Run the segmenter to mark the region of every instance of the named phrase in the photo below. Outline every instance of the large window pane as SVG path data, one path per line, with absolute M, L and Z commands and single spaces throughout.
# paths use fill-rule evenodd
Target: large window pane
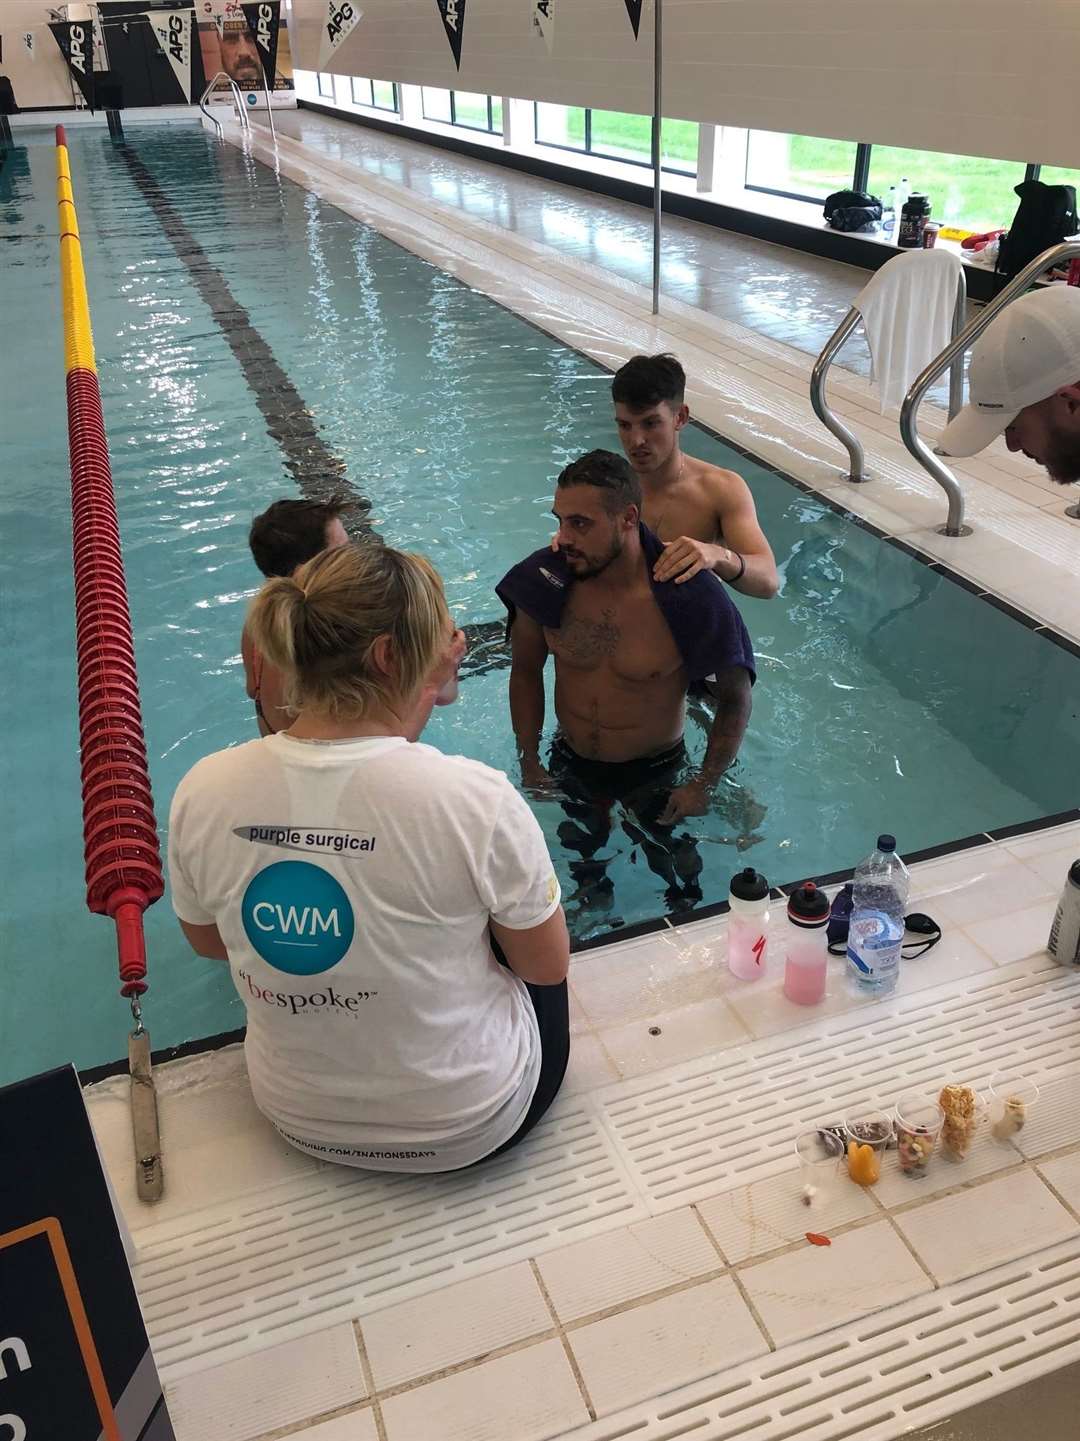
M 536 139 L 538 143 L 566 147 L 583 150 L 585 146 L 585 112 L 583 108 L 538 102 L 536 106 Z
M 398 108 L 397 84 L 389 82 L 373 81 L 371 85 L 372 91 L 372 103 L 375 107 L 396 112 Z
M 353 104 L 371 106 L 373 102 L 372 97 L 372 82 L 368 78 L 350 77 L 351 97 Z
M 596 109 L 591 112 L 591 151 L 595 154 L 647 164 L 651 163 L 651 117 Z M 696 175 L 698 126 L 695 122 L 665 119 L 662 128 L 662 166 Z
M 334 84 L 334 78 L 332 74 L 324 74 L 317 71 L 317 83 L 318 93 L 320 97 L 335 99 Z
M 434 89 L 429 87 L 422 87 L 422 107 L 424 118 L 451 123 L 452 118 L 450 96 L 449 90 Z
M 890 187 L 906 177 L 910 190 L 928 194 L 934 220 L 976 231 L 1008 226 L 1019 202 L 1012 188 L 1024 179 L 1025 167 L 1022 163 L 874 145 L 872 149 L 869 185 L 871 192 L 885 200 Z
M 488 107 L 489 97 L 485 94 L 454 91 L 454 111 L 456 124 L 484 130 L 490 129 Z
M 753 129 L 748 138 L 746 181 L 748 187 L 809 199 L 824 199 L 831 193 L 851 186 L 855 167 L 856 143 Z

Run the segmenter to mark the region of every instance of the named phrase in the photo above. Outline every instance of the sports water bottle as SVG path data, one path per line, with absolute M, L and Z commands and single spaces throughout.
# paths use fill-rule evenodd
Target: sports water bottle
M 768 944 L 769 906 L 769 885 L 765 877 L 752 868 L 747 868 L 735 875 L 730 884 L 729 902 L 730 910 L 728 929 L 728 963 L 733 974 L 739 979 L 752 980 L 765 973 Z
M 884 230 L 888 231 L 893 230 L 897 223 L 899 213 L 897 205 L 897 189 L 896 185 L 891 185 L 883 209 L 883 216 L 882 225 Z
M 1080 965 L 1080 860 L 1073 862 L 1068 873 L 1062 895 L 1055 914 L 1047 948 L 1059 963 L 1065 965 Z
M 856 868 L 853 884 L 853 907 L 849 927 L 847 954 L 850 972 L 861 989 L 877 994 L 887 994 L 895 988 L 898 979 L 909 886 L 909 873 L 896 852 L 896 839 L 888 834 L 878 837 L 877 849 Z

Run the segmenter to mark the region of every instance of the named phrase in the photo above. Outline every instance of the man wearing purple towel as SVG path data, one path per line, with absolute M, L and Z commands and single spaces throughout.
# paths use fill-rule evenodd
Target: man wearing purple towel
M 554 782 L 569 797 L 571 822 L 560 827 L 561 840 L 584 857 L 571 868 L 582 887 L 604 888 L 603 864 L 593 859 L 610 835 L 612 805 L 622 803 L 625 829 L 641 845 L 650 867 L 668 881 L 670 901 L 700 899 L 695 882 L 702 866 L 691 837 L 673 838 L 671 829 L 686 817 L 706 813 L 712 790 L 735 759 L 750 717 L 755 658 L 746 628 L 721 579 L 705 569 L 680 583 L 657 580 L 654 570 L 663 545 L 641 521 L 641 484 L 623 457 L 598 449 L 573 462 L 559 475 L 553 509 L 559 524 L 557 552 L 546 546 L 512 568 L 496 589 L 508 610 L 512 658 L 510 685 L 511 714 L 525 788 L 547 790 Z M 683 733 L 687 690 L 709 676 L 716 706 L 703 763 L 688 779 Z M 539 755 L 545 710 L 543 674 L 549 652 L 555 659 L 555 709 L 559 726 L 546 770 Z

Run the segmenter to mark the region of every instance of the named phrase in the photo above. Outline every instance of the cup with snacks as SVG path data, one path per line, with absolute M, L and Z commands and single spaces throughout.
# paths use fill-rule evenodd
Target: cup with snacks
M 900 1172 L 913 1179 L 925 1177 L 935 1152 L 945 1119 L 945 1114 L 941 1106 L 930 1098 L 908 1095 L 897 1104 L 895 1131 Z
M 879 1180 L 885 1153 L 893 1136 L 892 1120 L 885 1112 L 867 1109 L 854 1112 L 845 1120 L 846 1144 L 848 1173 L 851 1180 L 864 1187 L 872 1186 Z
M 970 1153 L 980 1121 L 985 1110 L 985 1101 L 972 1086 L 956 1082 L 950 1082 L 943 1086 L 938 1097 L 938 1103 L 944 1115 L 940 1138 L 940 1151 L 948 1159 L 955 1162 L 965 1161 Z
M 1039 1087 L 1034 1081 L 1014 1071 L 999 1071 L 991 1077 L 989 1085 L 989 1117 L 991 1137 L 998 1143 L 1006 1145 L 1021 1131 L 1040 1095 Z

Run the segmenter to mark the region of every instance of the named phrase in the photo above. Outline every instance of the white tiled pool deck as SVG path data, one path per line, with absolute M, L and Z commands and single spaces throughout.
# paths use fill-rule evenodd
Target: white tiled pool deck
M 382 1177 L 319 1164 L 286 1147 L 252 1107 L 237 1047 L 159 1068 L 168 1197 L 152 1211 L 134 1199 L 125 1081 L 107 1081 L 87 1092 L 91 1115 L 135 1240 L 136 1279 L 180 1441 L 512 1441 L 701 1438 L 888 1438 L 1080 1358 L 1080 974 L 1060 969 L 1043 950 L 1056 896 L 1080 845 L 1080 821 L 982 845 L 913 868 L 913 904 L 944 924 L 944 940 L 922 960 L 905 963 L 897 995 L 881 1002 L 853 995 L 836 960 L 825 1003 L 809 1012 L 783 999 L 778 964 L 759 982 L 739 983 L 726 971 L 722 917 L 579 954 L 572 963 L 573 1058 L 563 1094 L 527 1145 L 485 1168 L 446 1178 Z M 837 371 L 833 394 L 865 439 L 873 484 L 846 486 L 835 447 L 810 414 L 806 355 L 673 301 L 657 322 L 641 288 L 281 138 L 276 154 L 257 130 L 250 144 L 259 158 L 612 368 L 637 350 L 678 349 L 692 377 L 694 414 L 735 442 L 1073 639 L 1080 639 L 1080 529 L 1061 513 L 1068 498 L 1001 448 L 961 469 L 975 535 L 955 541 L 936 536 L 945 500 L 911 461 L 859 378 Z M 999 1144 L 983 1129 L 965 1163 L 938 1160 L 920 1183 L 899 1175 L 894 1153 L 872 1191 L 846 1183 L 825 1210 L 802 1207 L 792 1141 L 800 1131 L 953 1079 L 981 1088 L 1002 1067 L 1034 1077 L 1043 1093 L 1014 1142 Z M 788 924 L 781 911 L 773 921 L 778 951 Z M 807 1229 L 828 1235 L 830 1247 L 807 1244 Z M 1077 800 L 1066 778 L 1061 810 Z

